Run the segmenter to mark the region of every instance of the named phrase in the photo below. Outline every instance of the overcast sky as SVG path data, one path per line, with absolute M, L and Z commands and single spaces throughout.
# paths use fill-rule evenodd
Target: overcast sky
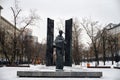
M 64 19 L 68 19 L 72 17 L 76 17 L 80 19 L 85 17 L 89 18 L 89 17 L 93 19 L 94 20 L 98 21 L 102 24 L 107 24 L 112 22 L 113 23 L 120 23 L 120 0 L 19 0 L 19 4 L 20 8 L 22 8 L 23 13 L 26 14 L 28 13 L 30 9 L 36 9 L 37 12 L 40 17 L 41 15 L 42 20 L 40 22 L 39 27 L 34 27 L 33 30 L 33 34 L 38 36 L 40 41 L 44 38 L 46 38 L 46 23 L 46 18 L 49 17 L 55 20 L 56 22 L 59 18 Z M 9 14 L 12 14 L 10 8 L 13 4 L 13 1 L 15 0 L 0 0 L 4 2 L 0 3 L 3 7 L 4 9 L 2 11 L 2 16 L 3 16 L 10 21 L 12 21 L 12 15 Z

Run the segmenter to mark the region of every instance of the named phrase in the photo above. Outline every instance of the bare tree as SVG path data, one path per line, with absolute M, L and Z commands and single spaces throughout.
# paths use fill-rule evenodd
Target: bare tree
M 100 36 L 101 40 L 100 44 L 101 42 L 101 48 L 100 46 L 101 50 L 99 51 L 102 51 L 103 55 L 103 60 L 105 66 L 106 56 L 106 52 L 108 48 L 107 46 L 109 46 L 107 44 L 108 40 L 107 42 L 108 36 L 107 29 L 105 27 L 101 32 L 101 38 Z
M 6 59 L 6 61 L 10 61 L 9 56 L 8 58 L 7 52 L 9 45 L 7 42 L 6 37 L 6 33 L 5 28 L 0 27 L 0 47 L 1 49 L 3 54 L 1 55 L 4 55 Z M 7 46 L 6 47 L 6 45 L 7 45 Z
M 108 44 L 107 42 L 108 48 L 108 52 L 112 53 L 111 54 L 112 66 L 114 63 L 114 55 L 117 54 L 118 50 L 118 36 L 114 35 L 113 35 L 110 33 L 109 33 L 107 38 Z
M 59 31 L 60 30 L 66 31 L 65 30 L 64 20 L 60 18 L 59 19 L 59 20 L 60 21 L 56 22 L 57 28 L 55 28 Z
M 73 27 L 72 35 L 72 39 L 73 43 L 72 41 L 73 47 L 73 59 L 76 65 L 79 65 L 81 60 L 82 60 L 82 48 L 83 46 L 80 41 L 81 37 L 81 33 L 82 29 L 81 29 L 77 18 L 75 18 L 73 24 L 72 29 Z
M 11 9 L 13 13 L 14 21 L 14 27 L 15 25 L 14 32 L 14 36 L 13 41 L 14 49 L 13 47 L 14 52 L 13 50 L 13 55 L 11 61 L 13 65 L 13 61 L 15 60 L 15 55 L 17 54 L 16 51 L 16 46 L 17 42 L 16 38 L 17 40 L 16 36 L 16 32 L 17 26 L 16 28 L 17 24 L 17 20 L 19 13 L 20 15 L 21 9 L 19 9 L 18 5 L 18 1 L 16 0 L 15 1 L 14 9 L 12 6 Z
M 15 2 L 14 7 L 11 7 L 11 9 L 13 13 L 14 23 L 14 28 L 15 26 L 14 30 L 14 34 L 13 41 L 14 49 L 13 47 L 14 51 L 13 49 L 13 55 L 11 59 L 12 64 L 15 60 L 15 57 L 17 53 L 16 48 L 17 50 L 17 40 L 22 34 L 27 26 L 34 25 L 35 25 L 35 21 L 39 20 L 40 19 L 38 15 L 33 11 L 31 11 L 29 16 L 27 17 L 23 17 L 25 18 L 21 20 L 21 24 L 24 24 L 23 27 L 22 31 L 18 30 L 18 32 L 16 32 L 17 28 L 17 24 L 19 20 L 19 16 L 22 10 L 19 8 L 18 4 L 18 0 L 13 0 L 15 1 L 14 4 Z M 19 25 L 18 24 L 18 26 L 19 26 Z
M 101 33 L 99 28 L 97 27 L 102 27 L 98 25 L 98 21 L 93 21 L 90 19 L 83 19 L 81 22 L 81 24 L 89 37 L 92 43 L 93 48 L 95 56 L 95 61 L 97 62 L 96 66 L 99 65 L 98 53 L 98 49 L 100 45 L 100 41 L 99 43 L 100 39 L 99 39 L 101 34 L 99 33 Z

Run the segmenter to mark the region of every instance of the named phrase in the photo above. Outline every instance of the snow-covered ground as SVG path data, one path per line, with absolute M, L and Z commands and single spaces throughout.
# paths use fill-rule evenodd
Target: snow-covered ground
M 30 67 L 0 67 L 0 80 L 62 80 L 60 79 L 67 80 L 79 80 L 77 79 L 82 80 L 120 80 L 120 69 L 116 69 L 112 68 L 108 69 L 102 68 L 103 69 L 97 68 L 96 69 L 90 68 L 86 68 L 86 63 L 83 63 L 81 67 L 81 65 L 76 65 L 78 66 L 73 65 L 72 69 L 71 67 L 64 67 L 64 71 L 99 71 L 103 72 L 103 77 L 99 78 L 19 78 L 17 75 L 17 71 L 25 71 L 23 70 L 27 71 L 25 70 L 34 71 L 55 71 L 55 67 L 51 66 L 53 67 L 47 67 L 44 65 L 37 65 L 33 66 L 35 65 L 30 65 Z M 110 66 L 111 66 L 111 63 L 107 62 L 106 64 Z M 95 63 L 90 63 L 90 65 L 95 65 Z M 102 61 L 100 64 L 102 65 Z

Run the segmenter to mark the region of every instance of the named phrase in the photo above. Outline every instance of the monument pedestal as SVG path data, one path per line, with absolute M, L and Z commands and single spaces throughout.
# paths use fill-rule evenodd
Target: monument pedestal
M 51 78 L 98 78 L 102 77 L 102 72 L 90 72 L 88 71 L 80 72 L 70 71 L 72 72 L 58 71 L 54 71 L 56 72 L 50 71 L 17 71 L 17 76 L 22 77 L 38 77 Z

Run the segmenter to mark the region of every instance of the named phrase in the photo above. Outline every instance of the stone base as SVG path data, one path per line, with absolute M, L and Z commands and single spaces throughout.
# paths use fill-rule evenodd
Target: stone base
M 17 71 L 17 76 L 22 77 L 39 77 L 52 78 L 98 78 L 102 77 L 102 72 L 70 72 L 58 71 L 54 72 L 50 71 L 52 72 L 48 71 L 49 72 L 45 71 L 46 72 L 42 71 Z
M 90 67 L 86 67 L 89 68 L 112 68 L 109 66 L 88 66 Z
M 116 69 L 120 69 L 120 67 L 113 67 Z

